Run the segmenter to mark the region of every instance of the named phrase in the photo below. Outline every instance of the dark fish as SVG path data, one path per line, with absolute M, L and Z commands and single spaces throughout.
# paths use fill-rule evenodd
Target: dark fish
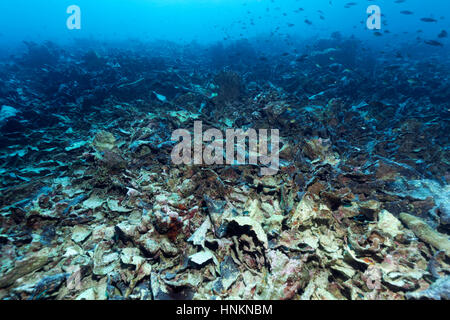
M 426 22 L 437 22 L 437 20 L 433 18 L 421 18 L 421 21 Z
M 446 38 L 448 37 L 448 33 L 444 30 L 443 30 L 439 33 L 438 38 Z
M 406 15 L 410 15 L 415 14 L 411 11 L 407 10 L 404 10 L 399 13 Z
M 443 47 L 443 44 L 442 43 L 435 40 L 426 40 L 428 41 L 423 41 L 427 44 L 432 46 L 436 46 Z
M 307 54 L 304 54 L 296 58 L 297 63 L 298 62 L 302 62 L 305 61 L 308 56 Z

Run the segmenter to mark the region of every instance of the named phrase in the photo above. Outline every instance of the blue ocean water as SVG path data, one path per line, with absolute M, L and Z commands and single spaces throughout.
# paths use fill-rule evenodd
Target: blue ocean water
M 144 40 L 168 40 L 183 43 L 193 41 L 204 43 L 220 41 L 226 38 L 232 40 L 268 35 L 276 31 L 274 38 L 287 35 L 305 39 L 324 36 L 337 31 L 347 36 L 354 35 L 370 42 L 384 45 L 415 41 L 417 31 L 422 30 L 423 39 L 434 39 L 443 30 L 448 29 L 450 23 L 446 13 L 450 10 L 447 1 L 437 0 L 424 1 L 418 0 L 393 1 L 387 0 L 372 1 L 306 0 L 135 0 L 124 1 L 116 0 L 78 1 L 50 0 L 33 1 L 27 0 L 5 0 L 0 3 L 0 28 L 2 35 L 0 40 L 3 44 L 12 45 L 23 40 L 47 40 L 63 42 L 79 37 L 91 37 L 101 40 L 117 40 L 133 38 Z M 371 5 L 376 5 L 380 7 L 382 15 L 382 32 L 390 31 L 382 37 L 374 38 L 366 26 L 367 15 L 366 10 Z M 71 31 L 66 29 L 66 22 L 68 15 L 65 10 L 72 4 L 80 7 L 82 15 L 81 30 Z M 436 22 L 428 23 L 421 21 L 422 18 L 434 18 Z M 311 25 L 305 24 L 304 19 L 311 21 Z

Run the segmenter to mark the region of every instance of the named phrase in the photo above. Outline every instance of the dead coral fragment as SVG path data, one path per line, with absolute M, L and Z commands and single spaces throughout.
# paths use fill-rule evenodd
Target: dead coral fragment
M 16 261 L 15 266 L 3 275 L 0 275 L 0 288 L 6 287 L 11 285 L 18 279 L 22 277 L 39 269 L 49 262 L 49 249 L 44 249 L 21 260 Z
M 241 216 L 237 216 L 239 217 L 235 217 L 228 219 L 229 223 L 228 228 L 233 228 L 233 226 L 243 227 L 247 227 L 254 232 L 258 241 L 262 244 L 266 250 L 268 247 L 268 241 L 267 236 L 262 227 L 261 224 L 249 217 Z
M 445 252 L 447 256 L 450 256 L 450 241 L 448 237 L 434 230 L 426 223 L 421 219 L 412 215 L 405 213 L 401 213 L 399 217 L 414 233 L 420 239 L 436 248 Z
M 95 149 L 100 152 L 109 151 L 113 150 L 116 144 L 116 140 L 114 136 L 109 132 L 102 130 L 96 134 L 92 144 Z
M 450 299 L 450 277 L 448 276 L 443 278 L 439 279 L 435 282 L 427 289 L 423 291 L 409 293 L 405 294 L 408 299 L 421 299 L 425 298 L 426 299 L 441 300 L 446 300 Z
M 377 226 L 380 230 L 394 238 L 399 234 L 403 234 L 401 222 L 389 212 L 386 210 L 382 210 L 379 214 L 379 220 Z

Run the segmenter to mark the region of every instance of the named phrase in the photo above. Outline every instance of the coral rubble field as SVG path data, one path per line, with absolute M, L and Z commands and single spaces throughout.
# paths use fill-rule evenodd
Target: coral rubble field
M 11 60 L 0 61 L 0 174 L 0 299 L 134 299 L 336 299 L 349 300 L 394 299 L 449 299 L 450 151 L 450 93 L 449 89 L 450 59 L 443 57 L 414 58 L 386 52 L 386 59 L 373 59 L 371 51 L 362 51 L 357 39 L 335 38 L 318 41 L 302 56 L 260 54 L 244 41 L 232 47 L 179 46 L 171 43 L 135 44 L 129 48 L 80 45 L 74 49 L 49 43 L 27 43 L 27 50 Z M 273 175 L 261 175 L 259 164 L 174 164 L 170 156 L 175 143 L 170 137 L 177 128 L 193 132 L 194 121 L 202 121 L 204 131 L 212 127 L 224 132 L 228 128 L 279 129 L 279 171 Z

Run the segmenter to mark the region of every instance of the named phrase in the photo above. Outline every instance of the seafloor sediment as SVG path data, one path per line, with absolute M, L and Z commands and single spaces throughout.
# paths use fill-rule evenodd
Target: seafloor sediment
M 296 59 L 283 55 L 263 57 L 247 55 L 240 57 L 217 47 L 208 53 L 197 48 L 177 48 L 168 44 L 128 49 L 65 49 L 50 43 L 42 45 L 28 44 L 28 52 L 0 64 L 1 143 L 0 252 L 0 299 L 357 299 L 449 299 L 450 150 L 449 145 L 450 60 L 432 57 L 417 59 L 399 56 L 381 62 L 358 50 L 357 41 L 332 40 L 315 45 L 310 52 Z M 171 160 L 171 133 L 180 127 L 193 132 L 194 121 L 202 121 L 204 129 L 251 128 L 280 129 L 280 171 L 274 176 L 261 176 L 259 165 L 174 165 Z

